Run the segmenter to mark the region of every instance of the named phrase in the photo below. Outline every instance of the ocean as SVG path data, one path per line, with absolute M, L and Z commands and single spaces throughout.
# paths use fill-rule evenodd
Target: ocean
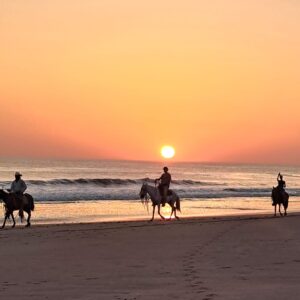
M 154 179 L 160 176 L 164 164 L 156 162 L 113 161 L 97 160 L 41 160 L 1 159 L 0 164 L 0 188 L 8 189 L 16 171 L 20 171 L 28 187 L 27 192 L 33 196 L 36 202 L 37 208 L 45 208 L 52 211 L 54 207 L 60 207 L 62 217 L 55 217 L 56 222 L 68 222 L 70 215 L 63 215 L 64 210 L 68 207 L 68 211 L 80 210 L 75 217 L 70 219 L 71 222 L 82 221 L 93 221 L 117 219 L 124 219 L 131 215 L 135 218 L 145 218 L 139 198 L 139 191 L 144 181 L 154 185 Z M 189 163 L 181 163 L 169 162 L 168 166 L 173 180 L 171 188 L 176 191 L 187 207 L 188 215 L 197 215 L 197 212 L 191 213 L 191 208 L 198 204 L 201 209 L 198 213 L 204 215 L 203 204 L 211 215 L 208 205 L 213 209 L 218 208 L 217 214 L 227 213 L 231 206 L 242 211 L 250 211 L 264 204 L 264 212 L 267 208 L 272 212 L 270 196 L 272 187 L 277 184 L 276 180 L 278 172 L 282 173 L 287 184 L 287 190 L 296 204 L 297 210 L 300 193 L 300 166 L 242 165 Z M 45 224 L 49 221 L 45 211 L 40 217 L 39 222 L 45 219 Z M 139 205 L 137 214 L 131 212 Z M 245 201 L 252 204 L 245 207 Z M 91 208 L 93 218 L 87 207 Z M 124 207 L 131 207 L 129 211 Z

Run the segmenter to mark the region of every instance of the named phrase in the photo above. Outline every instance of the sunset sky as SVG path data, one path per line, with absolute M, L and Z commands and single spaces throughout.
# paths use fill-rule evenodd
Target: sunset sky
M 160 160 L 160 147 L 165 144 L 173 145 L 176 150 L 175 161 L 192 161 L 300 164 L 300 1 L 294 0 L 218 0 L 212 1 L 190 0 L 181 1 L 171 0 L 80 0 L 0 0 L 0 152 L 1 156 L 23 157 L 86 158 Z

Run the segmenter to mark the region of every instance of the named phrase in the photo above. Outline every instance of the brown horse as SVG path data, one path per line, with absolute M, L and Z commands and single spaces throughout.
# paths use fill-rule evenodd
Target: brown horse
M 279 212 L 281 216 L 283 215 L 281 212 L 281 205 L 283 205 L 285 211 L 284 213 L 285 217 L 287 215 L 287 211 L 289 200 L 289 194 L 285 191 L 283 191 L 283 192 L 278 189 L 278 187 L 273 187 L 271 197 L 273 201 L 274 210 L 275 208 L 274 216 L 276 216 L 276 210 L 277 204 L 279 208 Z
M 11 215 L 13 221 L 13 225 L 12 228 L 16 227 L 15 226 L 15 219 L 13 213 L 16 210 L 20 210 L 20 203 L 16 198 L 13 193 L 9 193 L 5 191 L 2 189 L 0 189 L 0 200 L 3 200 L 5 209 L 5 218 L 3 224 L 1 228 L 4 228 L 7 220 Z M 26 193 L 24 195 L 27 201 L 24 201 L 23 210 L 28 214 L 27 223 L 25 227 L 29 227 L 31 225 L 30 221 L 31 215 L 31 211 L 34 211 L 34 200 L 32 196 Z

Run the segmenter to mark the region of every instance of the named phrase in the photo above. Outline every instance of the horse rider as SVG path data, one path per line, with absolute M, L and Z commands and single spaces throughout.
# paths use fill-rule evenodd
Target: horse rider
M 168 171 L 168 167 L 164 167 L 163 170 L 164 172 L 159 179 L 155 179 L 155 185 L 158 181 L 159 182 L 159 186 L 158 187 L 160 194 L 162 198 L 162 206 L 164 207 L 167 201 L 167 197 L 171 181 L 171 175 Z
M 11 187 L 9 191 L 14 195 L 15 199 L 19 202 L 20 205 L 19 214 L 22 219 L 24 216 L 23 210 L 24 206 L 24 202 L 25 198 L 24 193 L 27 188 L 27 186 L 25 182 L 21 179 L 22 174 L 20 172 L 16 172 L 15 175 L 15 180 L 12 182 Z
M 278 190 L 282 197 L 284 195 L 285 191 L 286 183 L 283 179 L 283 174 L 282 176 L 280 172 L 277 177 L 278 187 L 277 185 Z

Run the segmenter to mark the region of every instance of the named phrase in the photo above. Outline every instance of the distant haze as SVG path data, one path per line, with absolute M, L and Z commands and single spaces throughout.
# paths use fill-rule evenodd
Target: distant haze
M 300 1 L 262 0 L 243 1 L 235 0 L 202 1 L 198 0 L 173 1 L 109 0 L 48 0 L 12 0 L 0 2 L 0 155 L 5 156 L 133 159 L 144 160 L 160 160 L 160 147 L 165 144 L 174 146 L 176 152 L 175 161 L 209 161 L 300 164 Z

